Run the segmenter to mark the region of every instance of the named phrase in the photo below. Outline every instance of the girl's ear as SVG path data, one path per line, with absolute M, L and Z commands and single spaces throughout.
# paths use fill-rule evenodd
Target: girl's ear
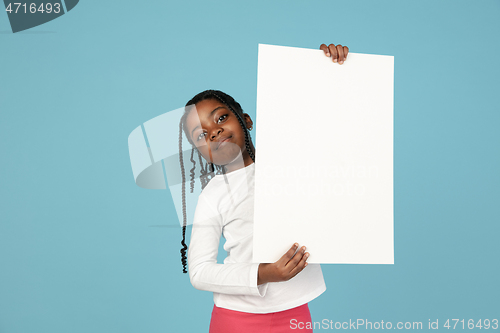
M 247 113 L 243 113 L 242 115 L 244 120 L 246 124 L 246 128 L 252 128 L 253 126 L 253 122 L 251 118 Z

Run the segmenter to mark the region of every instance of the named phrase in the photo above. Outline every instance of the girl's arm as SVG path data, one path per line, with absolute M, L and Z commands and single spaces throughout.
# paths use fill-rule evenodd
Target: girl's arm
M 217 259 L 219 243 L 222 232 L 222 218 L 210 205 L 201 193 L 196 209 L 190 243 L 188 251 L 188 263 L 191 283 L 197 289 L 227 294 L 253 295 L 264 296 L 268 282 L 278 282 L 290 280 L 306 267 L 309 254 L 305 252 L 305 247 L 300 248 L 297 252 L 298 244 L 294 244 L 276 263 L 232 263 L 218 264 Z
M 267 284 L 257 285 L 259 263 L 233 263 L 217 264 L 217 256 L 223 223 L 221 217 L 209 203 L 202 193 L 199 198 L 195 213 L 191 236 L 190 244 L 188 250 L 188 262 L 190 279 L 193 286 L 197 289 L 226 294 L 264 296 L 267 289 Z

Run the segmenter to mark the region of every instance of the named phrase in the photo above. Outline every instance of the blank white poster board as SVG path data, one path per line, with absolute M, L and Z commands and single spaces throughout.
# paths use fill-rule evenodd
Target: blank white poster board
M 308 263 L 394 264 L 393 217 L 393 94 L 394 56 L 388 56 L 350 53 L 343 65 L 334 63 L 319 50 L 286 47 L 260 44 L 258 58 L 258 86 L 257 93 L 254 240 L 253 262 L 275 262 L 296 242 L 306 246 L 310 255 Z

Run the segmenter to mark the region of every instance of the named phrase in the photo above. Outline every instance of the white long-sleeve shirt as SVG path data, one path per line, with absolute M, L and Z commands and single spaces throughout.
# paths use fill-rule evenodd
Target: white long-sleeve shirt
M 267 313 L 287 310 L 309 302 L 324 292 L 326 288 L 320 264 L 309 264 L 305 269 L 288 281 L 267 283 L 257 286 L 258 263 L 252 263 L 253 229 L 254 185 L 255 163 L 224 175 L 217 175 L 208 184 L 200 195 L 196 209 L 188 252 L 188 268 L 192 285 L 197 289 L 214 292 L 214 301 L 216 306 L 233 310 L 252 313 Z M 221 234 L 226 240 L 224 248 L 228 254 L 223 264 L 216 263 Z

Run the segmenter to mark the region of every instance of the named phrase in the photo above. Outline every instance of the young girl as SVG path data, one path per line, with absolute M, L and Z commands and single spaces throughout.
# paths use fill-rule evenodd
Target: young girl
M 182 262 L 185 274 L 187 259 L 191 282 L 195 288 L 214 292 L 214 305 L 209 332 L 290 332 L 297 328 L 297 323 L 312 322 L 307 303 L 322 294 L 326 289 L 320 265 L 307 263 L 308 254 L 305 246 L 300 247 L 296 242 L 276 263 L 252 263 L 252 258 L 255 149 L 249 134 L 253 127 L 253 121 L 233 98 L 220 91 L 208 90 L 198 94 L 188 102 L 180 122 L 179 151 L 181 166 L 184 215 L 182 250 Z M 208 163 L 202 171 L 201 181 L 203 190 L 199 197 L 194 218 L 188 255 L 186 259 L 185 174 L 182 156 L 182 131 L 192 145 L 191 161 L 194 165 L 193 152 L 197 152 L 200 162 L 205 159 Z M 319 47 L 333 62 L 344 63 L 349 49 L 341 45 L 323 44 Z M 223 264 L 216 263 L 221 234 L 226 240 L 224 248 L 228 254 Z M 194 172 L 191 170 L 191 189 L 194 184 Z M 306 332 L 313 332 L 309 330 L 300 330 Z

